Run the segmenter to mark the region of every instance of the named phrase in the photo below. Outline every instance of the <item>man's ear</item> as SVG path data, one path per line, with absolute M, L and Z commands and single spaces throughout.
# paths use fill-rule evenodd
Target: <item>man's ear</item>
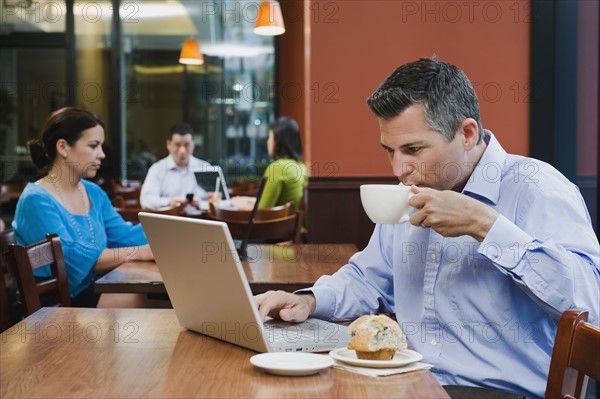
M 479 131 L 477 122 L 472 118 L 465 118 L 458 129 L 462 134 L 464 142 L 464 146 L 465 150 L 469 151 L 476 146 L 479 138 Z

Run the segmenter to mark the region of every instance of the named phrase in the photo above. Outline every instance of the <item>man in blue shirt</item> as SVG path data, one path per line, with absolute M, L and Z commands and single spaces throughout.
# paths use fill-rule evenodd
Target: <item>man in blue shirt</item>
M 412 347 L 424 356 L 440 383 L 490 388 L 537 397 L 544 395 L 557 321 L 563 312 L 572 308 L 588 309 L 591 323 L 598 325 L 600 298 L 599 246 L 584 202 L 577 188 L 551 166 L 538 160 L 506 153 L 492 133 L 482 128 L 477 98 L 467 77 L 461 70 L 438 59 L 419 59 L 396 69 L 368 99 L 368 105 L 379 119 L 381 144 L 391 162 L 393 172 L 403 184 L 412 186 L 410 223 L 376 226 L 369 244 L 334 275 L 321 277 L 311 289 L 296 293 L 270 292 L 255 297 L 260 314 L 299 322 L 310 316 L 333 320 L 348 320 L 367 313 L 389 312 L 395 314 Z

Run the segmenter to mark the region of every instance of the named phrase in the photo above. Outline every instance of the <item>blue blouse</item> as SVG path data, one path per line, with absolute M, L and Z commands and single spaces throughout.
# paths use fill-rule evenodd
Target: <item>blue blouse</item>
M 22 245 L 28 245 L 45 239 L 47 234 L 56 233 L 60 238 L 64 255 L 71 297 L 75 297 L 90 285 L 97 273 L 91 271 L 104 249 L 136 246 L 148 244 L 141 226 L 126 222 L 114 209 L 106 193 L 96 184 L 82 179 L 91 203 L 91 208 L 88 215 L 70 214 L 66 208 L 41 185 L 34 183 L 29 183 L 24 190 L 17 204 L 14 220 L 12 224 L 17 242 Z M 50 265 L 33 272 L 38 277 L 47 277 L 51 276 Z

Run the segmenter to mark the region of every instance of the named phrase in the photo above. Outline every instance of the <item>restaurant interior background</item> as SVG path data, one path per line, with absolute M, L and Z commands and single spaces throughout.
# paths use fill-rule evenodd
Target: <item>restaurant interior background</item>
M 396 66 L 423 56 L 435 55 L 461 67 L 469 76 L 480 99 L 484 127 L 491 129 L 509 152 L 533 156 L 551 163 L 580 187 L 595 224 L 597 220 L 598 124 L 598 2 L 590 0 L 440 1 L 322 1 L 280 0 L 286 27 L 284 35 L 273 37 L 258 36 L 252 32 L 257 13 L 258 1 L 129 1 L 100 1 L 0 0 L 0 175 L 1 183 L 29 179 L 35 174 L 24 147 L 27 140 L 38 136 L 43 123 L 51 111 L 68 104 L 83 106 L 101 115 L 106 122 L 108 160 L 104 163 L 102 175 L 125 179 L 142 179 L 151 162 L 166 155 L 165 134 L 171 124 L 185 119 L 195 128 L 196 156 L 223 166 L 230 180 L 259 176 L 268 161 L 266 151 L 267 126 L 278 115 L 289 115 L 299 120 L 311 178 L 307 190 L 307 221 L 309 242 L 353 242 L 362 248 L 370 236 L 372 225 L 360 207 L 358 186 L 370 182 L 395 182 L 386 159 L 379 147 L 377 123 L 364 103 L 366 98 Z M 204 65 L 183 65 L 177 62 L 184 39 L 200 39 Z M 10 221 L 10 206 L 2 204 L 3 219 Z

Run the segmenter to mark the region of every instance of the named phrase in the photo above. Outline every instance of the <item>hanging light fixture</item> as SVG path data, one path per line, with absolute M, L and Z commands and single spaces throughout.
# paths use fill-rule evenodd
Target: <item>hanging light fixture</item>
M 183 64 L 192 65 L 202 65 L 204 62 L 202 54 L 200 50 L 200 44 L 199 40 L 195 39 L 186 39 L 183 44 L 179 59 L 179 63 Z
M 285 31 L 284 21 L 282 15 L 281 7 L 278 1 L 272 0 L 264 1 L 260 3 L 257 16 L 256 25 L 254 29 L 255 34 L 267 36 L 276 36 L 284 33 Z

